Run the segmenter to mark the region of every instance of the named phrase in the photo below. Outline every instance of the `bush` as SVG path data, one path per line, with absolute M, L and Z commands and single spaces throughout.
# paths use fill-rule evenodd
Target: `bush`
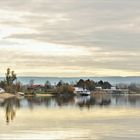
M 130 92 L 133 92 L 140 93 L 140 86 L 139 86 L 135 84 L 130 84 L 128 88 Z
M 56 91 L 54 92 L 61 94 L 70 94 L 74 92 L 74 87 L 70 85 L 64 85 L 56 87 Z

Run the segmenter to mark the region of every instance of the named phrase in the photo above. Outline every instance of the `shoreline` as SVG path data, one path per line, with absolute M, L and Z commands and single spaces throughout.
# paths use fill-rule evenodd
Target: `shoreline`
M 1 93 L 0 95 L 0 99 L 6 99 L 10 98 L 17 97 L 17 96 L 11 93 Z
M 36 94 L 36 97 L 51 97 L 55 95 L 52 94 Z

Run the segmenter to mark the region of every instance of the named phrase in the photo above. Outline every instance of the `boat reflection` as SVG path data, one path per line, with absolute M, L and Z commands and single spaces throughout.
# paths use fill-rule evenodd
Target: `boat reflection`
M 80 107 L 85 107 L 89 108 L 93 106 L 94 105 L 104 106 L 105 105 L 110 105 L 111 103 L 111 96 L 105 95 L 101 95 L 103 96 L 83 96 L 75 97 L 75 101 L 76 105 L 78 105 Z

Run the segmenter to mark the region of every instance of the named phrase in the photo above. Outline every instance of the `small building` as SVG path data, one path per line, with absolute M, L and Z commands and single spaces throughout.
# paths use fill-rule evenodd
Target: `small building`
M 28 86 L 27 89 L 30 93 L 35 93 L 39 92 L 44 91 L 44 86 L 40 85 L 30 85 L 32 86 Z

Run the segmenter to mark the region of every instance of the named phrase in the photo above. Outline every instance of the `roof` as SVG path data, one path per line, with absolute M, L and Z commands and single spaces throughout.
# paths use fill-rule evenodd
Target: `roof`
M 35 84 L 37 85 L 32 85 L 28 86 L 28 88 L 32 88 L 32 89 L 41 87 L 45 87 L 43 85 L 39 85 Z

